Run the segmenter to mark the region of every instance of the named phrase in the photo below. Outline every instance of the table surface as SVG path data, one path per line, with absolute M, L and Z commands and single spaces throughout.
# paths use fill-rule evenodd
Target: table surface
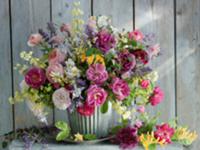
M 108 144 L 105 143 L 92 145 L 80 144 L 66 144 L 68 143 L 62 144 L 56 144 L 50 143 L 48 144 L 33 144 L 32 149 L 33 150 L 73 150 L 93 150 L 120 150 L 119 146 L 118 145 Z M 24 144 L 22 142 L 18 141 L 14 141 L 9 145 L 8 149 L 11 150 L 24 150 Z M 170 145 L 162 147 L 159 146 L 158 145 L 157 150 L 183 150 L 183 148 L 182 146 L 177 144 L 172 144 L 174 145 Z M 138 146 L 138 147 L 133 150 L 145 150 L 142 147 Z

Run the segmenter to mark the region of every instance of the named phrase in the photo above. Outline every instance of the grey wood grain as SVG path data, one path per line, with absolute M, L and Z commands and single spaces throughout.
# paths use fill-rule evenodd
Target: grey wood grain
M 165 93 L 165 97 L 163 102 L 158 106 L 156 108 L 150 106 L 149 110 L 152 110 L 154 115 L 158 110 L 162 113 L 160 122 L 161 121 L 167 121 L 172 118 L 173 120 L 175 116 L 175 87 L 174 54 L 174 25 L 173 0 L 135 0 L 135 17 L 136 29 L 141 29 L 143 32 L 148 33 L 154 33 L 156 34 L 158 43 L 160 43 L 162 49 L 161 50 L 161 56 L 160 56 L 155 60 L 152 63 L 153 68 L 157 70 L 159 74 L 159 81 L 158 83 Z
M 52 0 L 52 19 L 56 24 L 61 25 L 63 23 L 71 23 L 72 17 L 71 11 L 73 7 L 73 3 L 75 2 L 79 2 L 79 0 L 70 0 L 72 1 L 60 0 L 59 2 L 56 0 Z M 88 18 L 91 14 L 91 0 L 83 0 L 85 1 L 81 1 L 80 8 L 84 11 L 83 20 L 87 21 Z M 66 121 L 68 120 L 67 115 L 67 111 L 61 111 L 57 109 L 55 109 L 55 121 L 61 120 Z
M 200 85 L 200 40 L 200 0 L 182 0 L 180 1 L 176 0 L 177 6 L 176 12 L 177 24 L 177 30 L 176 32 L 177 36 L 176 40 L 177 44 L 176 49 L 177 47 L 177 101 L 177 109 L 179 120 L 178 119 L 179 124 L 184 124 L 188 125 L 192 129 L 197 130 L 198 134 L 200 134 L 200 114 Z M 199 149 L 200 145 L 199 139 L 196 141 L 191 149 L 195 150 Z
M 1 88 L 0 97 L 0 135 L 4 134 L 12 130 L 12 107 L 9 103 L 8 101 L 8 97 L 12 95 L 12 86 L 11 63 L 11 52 L 10 39 L 10 35 L 9 9 L 9 1 L 5 0 L 1 0 L 0 3 L 0 49 L 0 58 L 1 56 L 0 63 L 0 90 Z
M 30 34 L 33 33 L 37 32 L 37 29 L 40 28 L 46 27 L 46 21 L 47 23 L 50 19 L 50 1 L 48 0 L 43 0 L 41 3 L 41 0 L 11 0 L 12 18 L 12 27 L 13 35 L 12 39 L 13 43 L 13 63 L 15 64 L 19 62 L 22 62 L 19 56 L 20 51 L 25 50 L 30 50 L 30 49 L 27 45 L 27 40 Z M 21 104 L 16 104 L 15 113 L 16 118 L 15 120 L 16 128 L 28 127 L 29 126 L 36 125 L 40 125 L 40 124 L 30 111 L 25 103 L 19 103 Z M 23 78 L 23 77 L 18 74 L 19 73 L 15 71 L 13 75 L 14 77 L 15 89 L 19 89 L 19 84 Z M 50 115 L 49 118 L 49 123 L 53 122 L 52 121 L 52 115 Z

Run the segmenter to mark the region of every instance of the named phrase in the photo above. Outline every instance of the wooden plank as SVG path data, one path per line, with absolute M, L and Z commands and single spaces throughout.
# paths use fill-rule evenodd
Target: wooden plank
M 8 97 L 12 95 L 12 80 L 11 69 L 12 65 L 11 60 L 11 52 L 10 39 L 10 35 L 9 8 L 9 1 L 5 0 L 1 0 L 0 3 L 0 28 L 1 26 L 0 33 L 0 47 L 1 45 L 0 54 L 1 57 L 0 62 L 0 90 L 1 88 L 0 97 L 0 135 L 2 135 L 12 130 L 12 122 L 13 124 L 12 117 L 12 107 L 8 102 Z
M 22 62 L 19 56 L 20 51 L 24 50 L 28 50 L 31 48 L 27 47 L 27 42 L 26 42 L 30 34 L 33 33 L 37 32 L 37 29 L 46 27 L 46 21 L 47 23 L 50 19 L 50 1 L 48 0 L 43 0 L 42 2 L 39 0 L 11 0 L 12 18 L 12 27 L 13 35 L 12 39 L 13 43 L 13 63 L 15 64 L 19 62 Z M 16 124 L 16 128 L 26 127 L 34 125 L 38 125 L 40 124 L 30 111 L 25 103 L 16 104 L 15 114 L 16 116 L 15 122 Z M 19 88 L 19 83 L 21 82 L 22 78 L 15 70 L 14 75 L 15 90 Z M 49 119 L 49 123 L 51 123 L 52 117 L 50 114 Z
M 176 40 L 177 44 L 176 49 L 177 47 L 177 107 L 177 111 L 179 119 L 179 124 L 184 124 L 188 125 L 191 129 L 197 130 L 198 134 L 200 134 L 200 127 L 199 129 L 200 123 L 200 99 L 199 101 L 200 95 L 200 66 L 200 35 L 200 0 L 183 0 L 179 1 L 177 0 L 176 3 L 177 7 L 176 11 L 177 25 L 177 33 L 176 31 L 177 36 Z M 199 141 L 196 141 L 191 149 L 195 150 L 199 149 L 200 145 Z
M 60 0 L 59 2 L 56 0 L 52 0 L 52 18 L 53 22 L 54 22 L 60 25 L 63 23 L 70 23 L 72 19 L 71 11 L 73 7 L 73 2 L 77 2 L 80 0 L 65 1 L 67 0 Z M 86 0 L 88 1 L 81 2 L 80 8 L 84 11 L 83 19 L 86 21 L 91 14 L 91 2 L 90 0 Z M 63 111 L 60 111 L 56 109 L 55 112 L 55 120 L 62 120 L 67 121 L 67 112 Z
M 175 117 L 175 87 L 174 54 L 174 25 L 173 0 L 135 0 L 135 23 L 136 29 L 141 29 L 143 32 L 148 33 L 154 33 L 156 34 L 158 43 L 160 43 L 162 49 L 161 50 L 161 56 L 156 59 L 156 60 L 152 62 L 153 64 L 152 65 L 154 69 L 158 70 L 159 76 L 159 81 L 158 83 L 165 93 L 165 98 L 163 102 L 156 108 L 150 107 L 151 111 L 152 109 L 155 114 L 157 110 L 158 111 L 161 111 L 162 115 L 161 116 L 161 121 L 167 121 L 170 119 Z

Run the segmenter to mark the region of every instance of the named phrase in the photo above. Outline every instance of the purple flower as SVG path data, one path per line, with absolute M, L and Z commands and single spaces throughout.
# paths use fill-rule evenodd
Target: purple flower
M 88 80 L 92 81 L 96 84 L 101 84 L 105 82 L 108 78 L 108 74 L 104 65 L 102 64 L 100 64 L 96 63 L 98 64 L 94 64 L 89 67 L 86 73 L 87 77 Z
M 87 34 L 88 38 L 92 38 L 96 36 L 97 32 L 97 30 L 96 21 L 94 17 L 90 17 L 88 22 L 85 27 L 85 33 Z
M 116 141 L 121 145 L 119 146 L 123 149 L 127 149 L 134 148 L 136 145 L 137 147 L 137 145 L 139 141 L 137 135 L 137 128 L 131 127 L 130 127 L 131 126 L 124 128 L 119 131 L 116 136 Z
M 96 47 L 100 49 L 101 51 L 105 53 L 109 51 L 110 49 L 115 47 L 116 41 L 113 35 L 108 32 L 108 31 L 104 29 L 102 30 L 97 34 Z
M 25 76 L 25 81 L 27 84 L 28 85 L 33 88 L 37 89 L 42 85 L 44 84 L 46 80 L 45 71 L 43 69 L 35 67 L 34 67 L 30 69 L 29 69 Z
M 135 57 L 134 55 L 128 52 L 128 50 L 123 50 L 125 51 L 120 52 L 118 56 L 119 61 L 122 66 L 122 72 L 126 72 L 131 70 L 136 66 L 136 62 Z

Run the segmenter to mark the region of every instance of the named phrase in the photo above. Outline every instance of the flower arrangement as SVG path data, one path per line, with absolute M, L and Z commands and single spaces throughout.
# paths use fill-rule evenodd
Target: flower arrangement
M 112 108 L 121 116 L 119 120 L 119 125 L 112 128 L 111 133 L 115 135 L 115 140 L 123 148 L 127 148 L 134 147 L 140 143 L 146 150 L 151 149 L 155 149 L 156 144 L 165 145 L 176 141 L 189 146 L 197 137 L 196 132 L 192 133 L 185 128 L 172 126 L 169 122 L 157 125 L 157 116 L 150 117 L 144 109 L 150 105 L 154 107 L 163 101 L 164 97 L 164 93 L 160 87 L 155 85 L 158 78 L 158 74 L 149 67 L 149 63 L 159 55 L 160 47 L 155 41 L 152 34 L 145 35 L 140 30 L 136 30 L 128 32 L 124 30 L 120 32 L 116 28 L 111 25 L 111 20 L 105 16 L 92 16 L 85 24 L 81 17 L 83 13 L 79 8 L 80 3 L 74 3 L 74 8 L 72 11 L 73 19 L 71 25 L 63 23 L 60 27 L 53 23 L 48 23 L 47 31 L 39 29 L 38 33 L 32 34 L 28 40 L 27 44 L 32 48 L 40 49 L 43 54 L 41 57 L 34 57 L 35 50 L 21 52 L 20 57 L 28 63 L 22 64 L 17 64 L 16 69 L 24 76 L 24 80 L 20 84 L 20 91 L 16 92 L 14 97 L 9 99 L 11 103 L 26 100 L 27 104 L 30 109 L 39 120 L 47 124 L 46 114 L 47 115 L 46 107 L 67 110 L 71 112 L 77 111 L 81 116 L 92 116 L 97 108 L 101 108 L 102 113 L 106 113 L 109 107 L 108 103 L 112 103 Z M 70 128 L 66 123 L 59 121 L 55 125 L 60 131 L 57 136 L 57 140 L 63 140 L 70 136 Z M 76 141 L 96 139 L 96 135 L 83 135 L 78 133 L 70 137 Z

